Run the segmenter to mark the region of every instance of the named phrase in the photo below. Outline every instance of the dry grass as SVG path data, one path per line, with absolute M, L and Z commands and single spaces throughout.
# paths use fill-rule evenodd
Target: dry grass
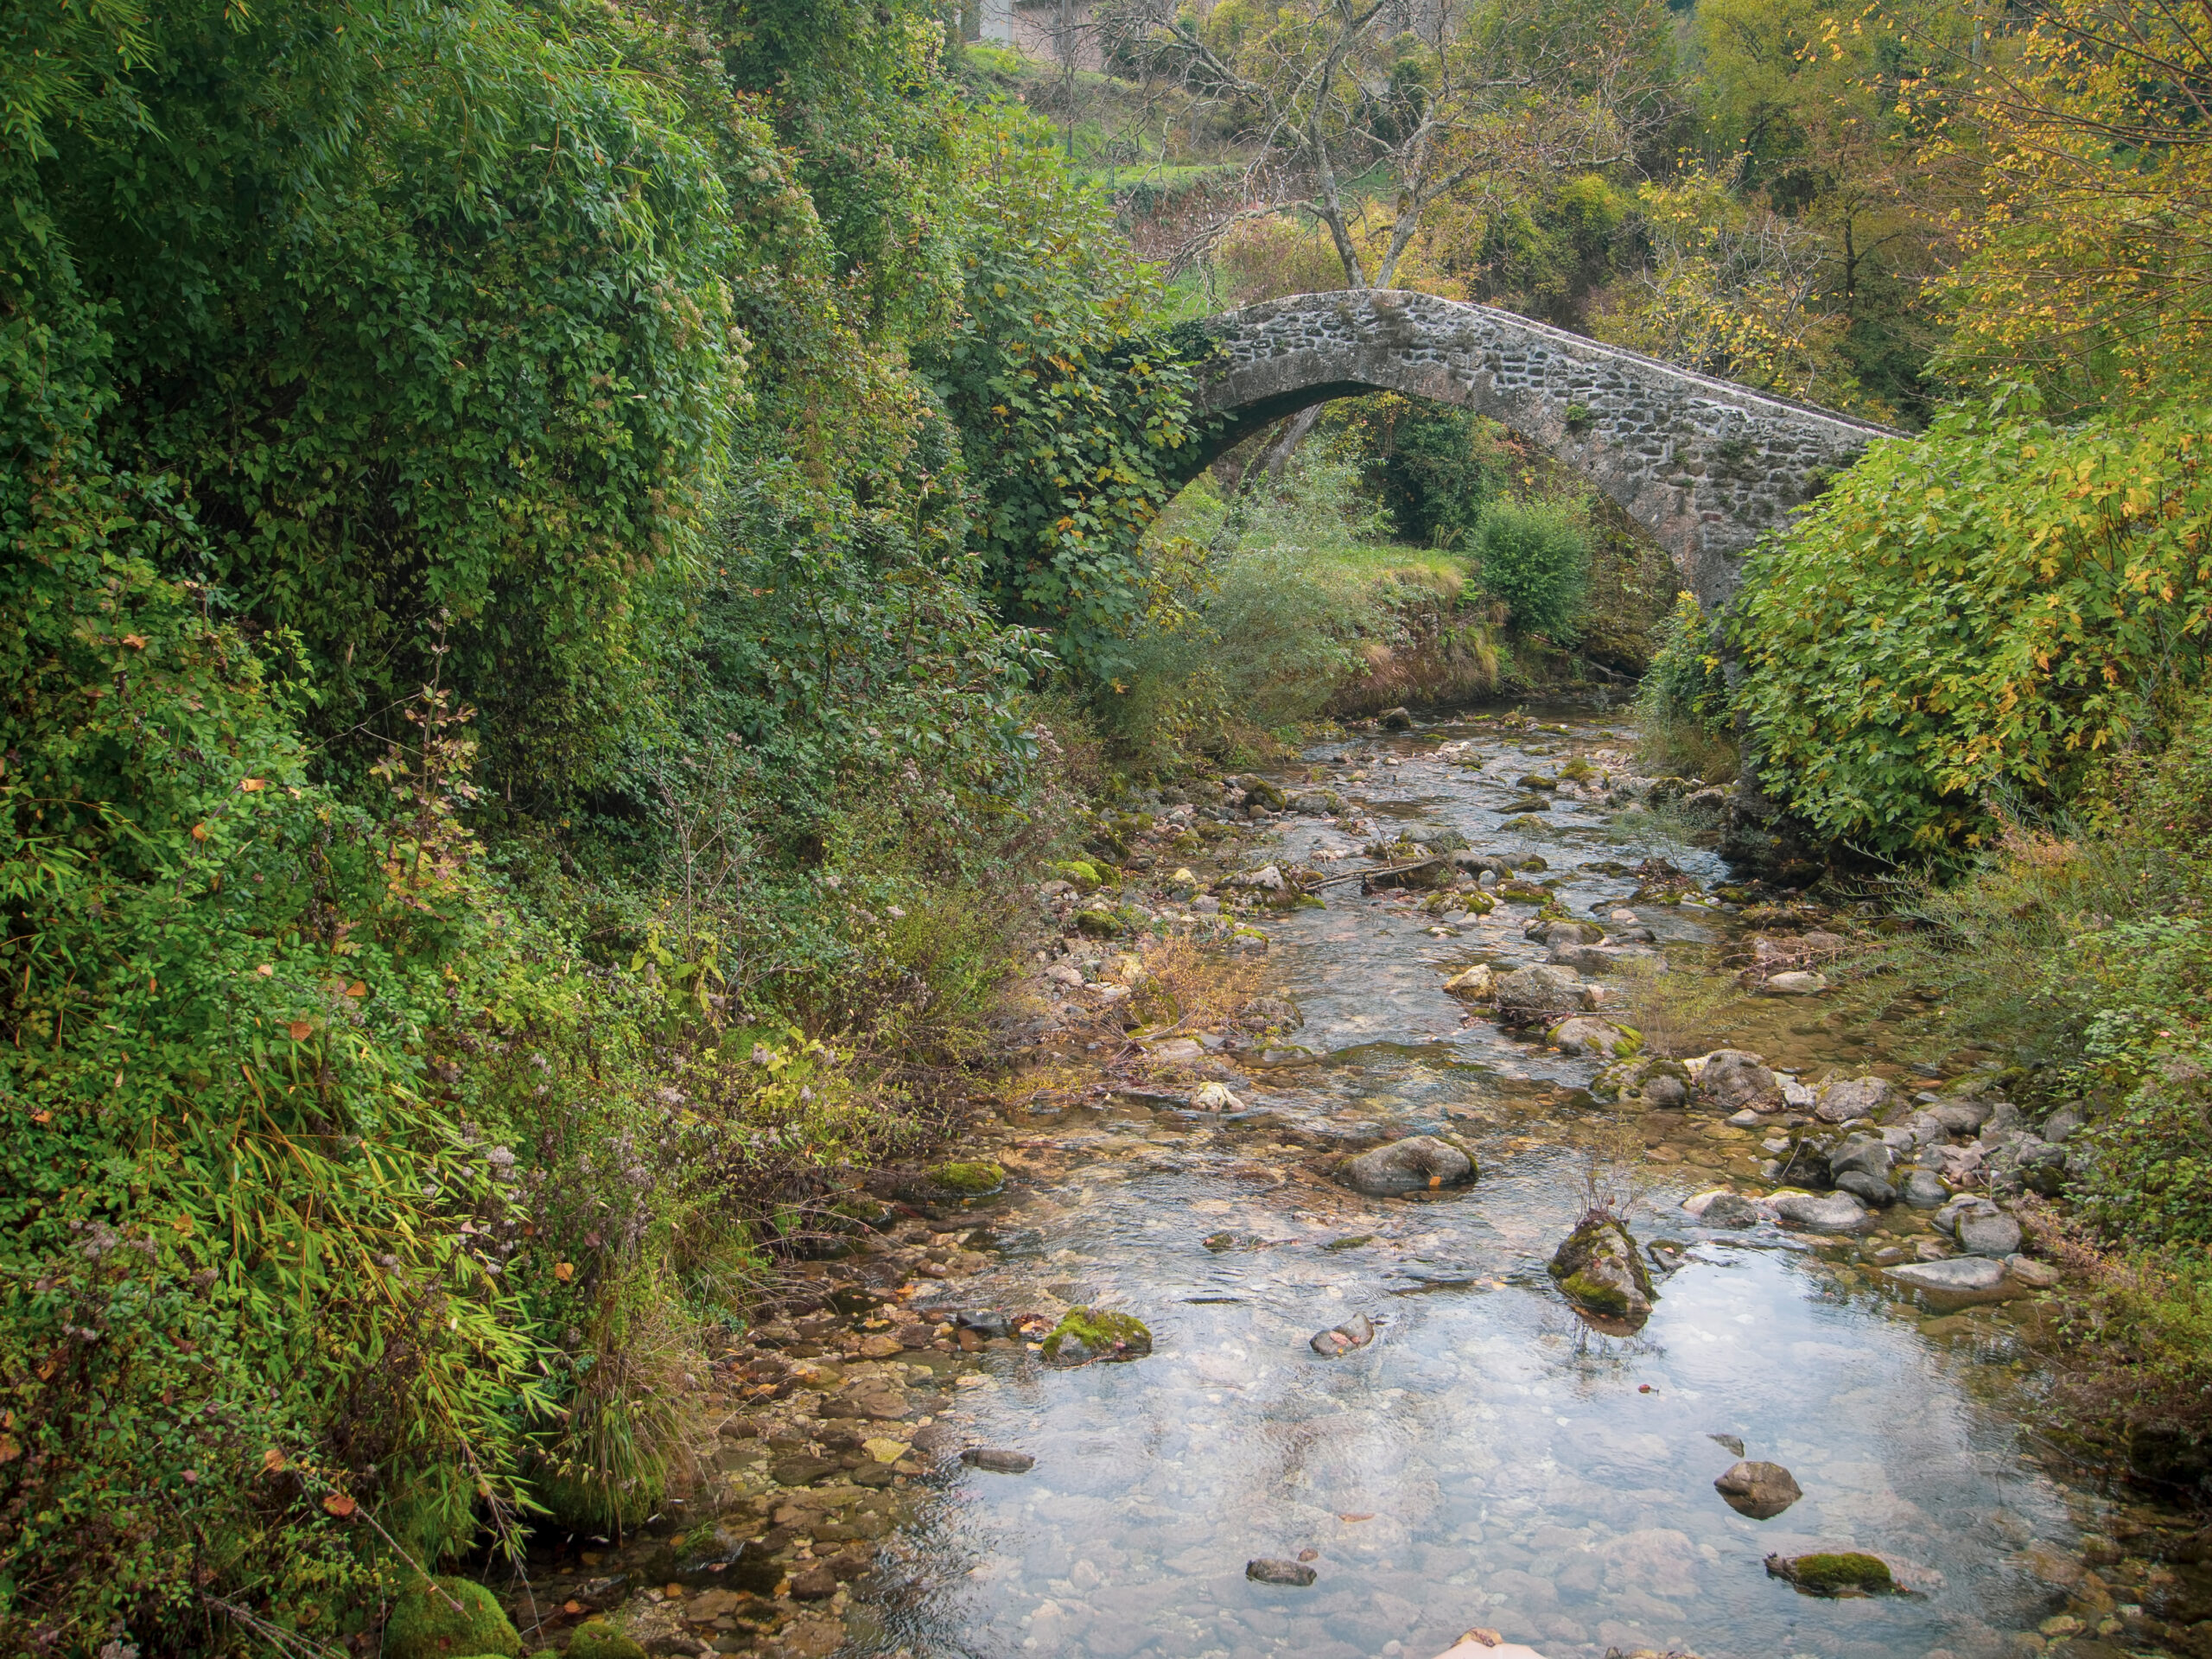
M 1214 1028 L 1233 1023 L 1258 993 L 1261 969 L 1250 958 L 1231 958 L 1187 938 L 1172 938 L 1145 942 L 1140 952 L 1146 976 L 1135 996 L 1139 1011 L 1150 1025 L 1192 1031 Z

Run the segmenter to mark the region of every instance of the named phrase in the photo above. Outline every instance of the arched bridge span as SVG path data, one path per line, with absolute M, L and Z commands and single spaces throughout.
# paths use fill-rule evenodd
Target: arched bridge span
M 1401 290 L 1352 290 L 1290 297 L 1243 308 L 1199 324 L 1216 348 L 1201 370 L 1200 410 L 1222 420 L 1188 464 L 1191 475 L 1241 440 L 1285 416 L 1331 399 L 1384 391 L 1471 408 L 1508 426 L 1589 476 L 1669 550 L 1692 588 L 1710 609 L 1732 595 L 1739 556 L 1877 438 L 1898 435 L 1885 427 L 1742 387 L 1488 308 Z

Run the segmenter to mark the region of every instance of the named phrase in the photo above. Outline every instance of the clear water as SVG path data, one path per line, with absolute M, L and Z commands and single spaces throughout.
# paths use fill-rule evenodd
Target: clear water
M 1433 918 L 1357 896 L 1356 881 L 1272 926 L 1269 976 L 1302 1007 L 1301 1041 L 1330 1058 L 1243 1087 L 1252 1113 L 1222 1122 L 1124 1098 L 1021 1123 L 1008 1150 L 1027 1176 L 992 1212 L 1003 1266 L 962 1290 L 963 1303 L 1027 1311 L 1095 1300 L 1145 1319 L 1157 1346 L 1144 1361 L 1058 1372 L 1010 1353 L 950 1413 L 967 1442 L 1033 1452 L 1036 1469 L 1018 1478 L 959 1470 L 901 1542 L 871 1648 L 935 1656 L 1432 1656 L 1479 1625 L 1560 1659 L 1675 1648 L 1713 1659 L 1907 1659 L 1989 1652 L 2061 1605 L 2018 1563 L 2031 1541 L 2069 1546 L 2085 1506 L 2022 1457 L 2013 1306 L 1936 1320 L 1876 1287 L 1857 1249 L 1776 1233 L 1705 1234 L 1677 1206 L 1710 1173 L 1659 1166 L 1637 1231 L 1687 1247 L 1648 1325 L 1629 1338 L 1590 1330 L 1560 1300 L 1543 1265 L 1580 1212 L 1589 1063 L 1545 1053 L 1441 993 L 1446 970 L 1478 959 L 1535 958 L 1510 907 L 1438 939 Z M 1512 845 L 1496 828 L 1514 776 L 1560 761 L 1478 728 L 1445 731 L 1494 759 L 1480 775 L 1429 760 L 1439 734 L 1327 747 L 1319 753 L 1408 760 L 1367 768 L 1376 811 L 1455 825 L 1486 851 Z M 1426 1202 L 1361 1198 L 1299 1167 L 1336 1138 L 1450 1123 L 1489 1149 L 1481 1181 L 1462 1195 Z M 1764 1557 L 1849 1547 L 1910 1567 L 1921 1595 L 1816 1601 L 1765 1574 Z M 1724 1505 L 1710 1483 L 1737 1458 L 1715 1435 L 1792 1470 L 1807 1496 L 1780 1517 L 1753 1522 Z M 1554 868 L 1661 849 L 1619 846 L 1595 807 L 1522 841 Z M 1803 1065 L 1867 1052 L 1802 1007 L 1777 1016 L 1764 1046 Z M 1306 1339 L 1357 1310 L 1381 1327 L 1373 1346 L 1332 1362 L 1312 1354 Z M 1307 1554 L 1318 1580 L 1304 1589 L 1249 1582 L 1248 1560 Z M 1293 857 L 1363 838 L 1299 822 L 1284 831 Z M 1587 874 L 1569 889 L 1573 910 L 1626 895 L 1632 881 Z M 1694 914 L 1645 912 L 1663 940 L 1694 945 L 1706 927 Z M 1667 855 L 1713 880 L 1712 855 L 1669 846 Z M 1574 741 L 1596 747 L 1605 729 L 1585 716 Z

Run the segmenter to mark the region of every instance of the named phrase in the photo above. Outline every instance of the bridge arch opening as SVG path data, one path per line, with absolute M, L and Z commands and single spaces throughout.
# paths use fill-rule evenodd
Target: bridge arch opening
M 1471 409 L 1504 425 L 1588 478 L 1668 550 L 1685 583 L 1710 610 L 1732 597 L 1740 558 L 1762 533 L 1780 524 L 1876 439 L 1898 435 L 1878 425 L 1734 385 L 1488 308 L 1399 290 L 1353 290 L 1294 296 L 1243 308 L 1198 324 L 1209 349 L 1200 370 L 1199 410 L 1217 424 L 1185 461 L 1188 478 L 1256 431 L 1319 404 L 1381 391 Z

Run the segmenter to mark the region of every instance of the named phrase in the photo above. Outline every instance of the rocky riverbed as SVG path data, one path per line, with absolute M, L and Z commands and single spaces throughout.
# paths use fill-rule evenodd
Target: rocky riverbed
M 1626 729 L 1586 710 L 1383 722 L 1268 773 L 1169 794 L 1113 817 L 1039 893 L 1052 938 L 1008 1009 L 1006 1071 L 950 1160 L 870 1177 L 848 1207 L 868 1224 L 791 1278 L 779 1315 L 728 1338 L 702 1392 L 698 1454 L 678 1499 L 632 1538 L 550 1540 L 499 1589 L 530 1649 L 629 1641 L 648 1653 L 1430 1656 L 1474 1630 L 1557 1659 L 1675 1651 L 1719 1659 L 2212 1653 L 2212 1545 L 2183 1518 L 2074 1487 L 2038 1459 L 2032 1343 L 2059 1278 L 2038 1251 L 2035 1204 L 2065 1184 L 2069 1114 L 2027 1122 L 1989 1055 L 1915 1053 L 1896 1026 L 1836 1014 L 1829 983 L 1880 920 L 1732 882 L 1694 827 L 1721 804 L 1689 785 L 1636 777 Z

